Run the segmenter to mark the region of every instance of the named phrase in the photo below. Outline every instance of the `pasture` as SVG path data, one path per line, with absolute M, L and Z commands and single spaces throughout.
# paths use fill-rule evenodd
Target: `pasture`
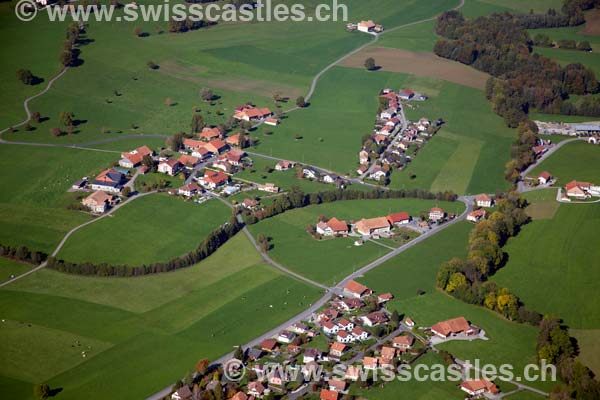
M 20 275 L 32 269 L 33 265 L 25 263 L 3 257 L 0 257 L 0 283 L 4 282 L 10 279 L 13 275 L 15 276 Z
M 328 285 L 338 281 L 371 261 L 387 253 L 391 250 L 370 241 L 359 247 L 352 244 L 357 238 L 335 238 L 318 241 L 306 232 L 307 225 L 317 223 L 320 216 L 335 217 L 348 221 L 357 221 L 362 218 L 369 218 L 383 216 L 394 212 L 405 211 L 418 218 L 419 212 L 438 205 L 448 212 L 461 213 L 464 209 L 463 204 L 458 202 L 452 203 L 413 199 L 387 199 L 383 200 L 363 200 L 341 201 L 295 209 L 248 227 L 255 237 L 262 233 L 271 238 L 272 248 L 269 252 L 270 257 L 297 273 Z
M 2 348 L 10 348 L 12 357 L 0 360 L 0 391 L 13 398 L 32 399 L 32 385 L 43 380 L 53 388 L 62 388 L 61 399 L 103 399 L 109 392 L 120 398 L 143 398 L 182 377 L 202 357 L 214 359 L 298 313 L 319 295 L 319 291 L 284 275 L 278 271 L 260 264 L 261 259 L 244 235 L 237 235 L 209 258 L 194 266 L 171 273 L 133 278 L 101 278 L 66 275 L 50 270 L 42 270 L 0 290 L 0 310 L 7 324 L 0 326 Z M 80 349 L 86 347 L 89 355 L 83 359 Z M 82 345 L 72 348 L 78 341 Z
M 551 155 L 530 172 L 529 176 L 536 177 L 543 171 L 549 171 L 557 180 L 556 186 L 561 186 L 573 180 L 585 181 L 587 182 L 598 183 L 600 178 L 600 146 L 591 145 L 585 142 L 575 142 L 566 144 L 556 152 Z
M 227 221 L 231 214 L 227 206 L 215 199 L 199 204 L 162 194 L 154 194 L 134 200 L 117 211 L 109 217 L 84 227 L 74 233 L 67 241 L 57 257 L 66 261 L 79 262 L 108 263 L 115 265 L 137 266 L 162 261 L 166 261 L 189 252 L 202 242 L 209 233 Z

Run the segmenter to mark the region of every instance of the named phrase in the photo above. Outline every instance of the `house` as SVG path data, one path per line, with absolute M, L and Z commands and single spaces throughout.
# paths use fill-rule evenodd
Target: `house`
M 263 351 L 272 352 L 276 350 L 278 346 L 278 342 L 274 339 L 266 339 L 261 342 L 260 346 Z
M 313 348 L 308 348 L 304 350 L 303 357 L 303 363 L 306 364 L 310 362 L 315 362 L 322 357 L 322 353 L 320 350 Z
M 493 383 L 485 379 L 474 379 L 472 380 L 468 380 L 461 383 L 460 388 L 471 396 L 477 396 L 482 395 L 488 393 L 492 394 L 496 394 L 500 392 L 499 388 Z
M 271 117 L 267 118 L 266 118 L 264 122 L 266 125 L 275 126 L 279 125 L 280 121 L 279 119 Z
M 388 318 L 386 314 L 382 312 L 374 312 L 364 316 L 360 317 L 363 322 L 364 325 L 371 327 L 377 326 L 381 324 L 384 324 L 388 322 Z
M 344 286 L 343 290 L 343 294 L 348 297 L 360 299 L 361 298 L 369 296 L 372 294 L 372 290 L 365 286 L 353 280 L 351 280 Z
M 320 400 L 338 400 L 339 393 L 338 392 L 334 390 L 322 389 L 320 393 Z
M 201 162 L 200 158 L 184 154 L 178 158 L 178 160 L 184 167 L 188 169 L 192 169 L 196 167 Z
M 438 221 L 443 220 L 445 216 L 445 212 L 442 208 L 435 207 L 430 210 L 429 215 L 429 220 L 434 221 Z
M 257 189 L 263 191 L 271 193 L 278 193 L 280 189 L 277 185 L 276 187 L 273 183 L 264 183 L 266 184 L 258 185 L 257 184 Z
M 211 155 L 211 152 L 209 151 L 204 147 L 198 147 L 193 149 L 191 155 L 198 158 L 198 159 L 203 160 L 207 158 Z
M 268 381 L 269 385 L 279 386 L 279 387 L 284 385 L 285 381 L 278 368 L 274 372 L 270 373 L 268 377 Z
M 112 204 L 114 197 L 113 195 L 110 195 L 102 191 L 96 191 L 82 200 L 82 204 L 90 209 L 93 213 L 104 213 Z
M 591 197 L 591 195 L 589 192 L 592 184 L 588 182 L 581 182 L 574 180 L 565 185 L 566 192 L 567 196 L 572 197 L 579 198 L 581 199 Z
M 378 165 L 373 168 L 373 169 L 369 175 L 369 178 L 374 180 L 379 181 L 386 178 L 388 175 L 388 171 L 382 168 L 382 167 Z
M 229 163 L 234 166 L 240 166 L 242 163 L 242 159 L 246 156 L 246 152 L 242 150 L 236 149 L 234 149 L 230 151 L 220 156 L 219 156 L 218 160 L 221 161 L 225 161 Z
M 387 140 L 388 139 L 386 135 L 382 134 L 378 134 L 374 136 L 373 139 L 377 145 L 379 145 L 385 143 Z
M 183 140 L 183 142 L 184 148 L 189 151 L 192 151 L 199 148 L 203 147 L 206 143 L 203 141 L 198 140 L 194 139 L 189 139 L 187 138 Z
M 405 350 L 411 348 L 414 342 L 414 338 L 412 336 L 404 335 L 402 336 L 398 336 L 393 339 L 392 346 L 397 349 L 401 349 Z
M 470 325 L 464 317 L 458 317 L 456 318 L 439 322 L 433 325 L 431 328 L 432 333 L 442 338 L 446 338 L 451 335 L 455 335 L 461 333 L 465 333 L 466 335 L 470 335 L 474 334 L 476 330 Z
M 350 365 L 351 366 L 348 366 L 345 372 L 345 379 L 349 379 L 353 381 L 357 381 L 360 378 L 361 374 L 360 370 L 358 367 Z
M 171 399 L 174 400 L 189 400 L 192 398 L 193 394 L 188 385 L 184 385 L 176 391 L 171 395 Z
M 371 20 L 366 20 L 368 21 L 360 21 L 357 25 L 358 32 L 359 31 L 367 33 L 374 32 L 376 24 Z
M 408 89 L 403 89 L 405 90 L 401 90 L 398 94 L 398 97 L 403 100 L 409 100 L 413 98 L 415 94 L 412 90 Z
M 480 194 L 476 196 L 476 203 L 478 207 L 486 207 L 488 208 L 493 206 L 493 199 L 487 194 Z
M 123 186 L 126 181 L 126 178 L 124 174 L 118 171 L 113 168 L 111 168 L 100 173 L 91 184 L 91 189 L 98 191 L 105 191 L 111 193 L 119 193 Z
M 365 370 L 374 370 L 378 368 L 378 359 L 374 357 L 364 357 L 363 360 L 363 366 Z
M 430 121 L 429 120 L 425 118 L 421 118 L 416 124 L 416 127 L 419 132 L 422 132 L 427 131 L 430 125 Z
M 534 153 L 536 157 L 539 157 L 548 151 L 547 147 L 543 145 L 533 146 L 532 150 Z
M 336 338 L 336 340 L 341 343 L 350 343 L 354 342 L 355 339 L 353 335 L 352 335 L 346 331 L 342 330 L 341 330 L 337 333 Z
M 329 335 L 337 334 L 338 333 L 340 328 L 339 327 L 338 325 L 331 322 L 331 321 L 327 321 L 323 323 L 322 326 L 324 333 L 328 334 Z
M 264 397 L 267 393 L 268 391 L 261 382 L 257 381 L 253 381 L 248 384 L 248 388 L 247 392 L 248 396 L 253 396 L 256 398 L 260 398 Z
M 228 173 L 230 174 L 234 172 L 234 166 L 228 161 L 224 158 L 218 157 L 221 159 L 218 159 L 214 162 L 211 165 L 212 168 L 218 169 L 222 171 L 223 172 Z
M 254 348 L 249 348 L 247 351 L 247 356 L 250 361 L 255 361 L 261 358 L 263 354 L 263 353 L 262 349 Z
M 221 131 L 217 128 L 213 128 L 205 127 L 199 135 L 200 138 L 206 141 L 209 141 L 215 139 L 219 139 L 223 136 L 222 135 Z
M 159 172 L 167 174 L 171 176 L 174 176 L 182 169 L 183 165 L 179 160 L 175 159 L 168 159 L 168 160 L 160 162 L 157 169 L 158 171 Z
M 415 323 L 411 318 L 407 317 L 404 321 L 405 325 L 406 325 L 411 328 L 415 326 Z
M 338 307 L 339 308 L 345 311 L 352 311 L 356 309 L 358 309 L 364 306 L 364 304 L 360 299 L 356 298 L 345 298 L 337 303 Z
M 331 321 L 335 319 L 339 316 L 339 312 L 333 308 L 329 308 L 317 314 L 316 319 L 318 322 L 327 321 Z
M 325 236 L 346 235 L 349 230 L 348 225 L 346 221 L 340 220 L 334 217 L 327 222 L 323 221 L 319 222 L 316 227 L 316 232 L 320 234 Z
M 215 189 L 229 182 L 229 176 L 221 171 L 210 171 L 206 170 L 203 177 L 199 178 L 198 181 L 201 185 L 210 189 Z
M 476 222 L 474 223 L 481 221 L 479 220 L 484 219 L 487 213 L 485 209 L 478 209 L 467 214 L 467 221 Z
M 280 332 L 277 338 L 278 341 L 284 343 L 288 344 L 292 342 L 296 337 L 296 334 L 292 332 L 288 331 L 283 331 L 281 332 Z
M 333 184 L 341 181 L 342 179 L 338 175 L 330 173 L 327 173 L 322 176 L 322 181 L 328 184 Z
M 245 106 L 243 110 L 239 111 L 234 114 L 234 118 L 239 120 L 250 121 L 262 120 L 263 119 L 271 116 L 272 112 L 267 108 L 258 108 Z
M 552 178 L 552 176 L 548 171 L 544 171 L 538 175 L 538 181 L 540 185 L 544 185 L 548 183 Z
M 359 163 L 361 164 L 365 164 L 369 162 L 369 154 L 367 151 L 363 150 L 362 149 L 359 153 Z
M 254 199 L 245 199 L 241 204 L 242 207 L 247 209 L 252 210 L 258 207 L 260 203 L 259 202 L 258 200 Z
M 79 190 L 84 188 L 87 184 L 87 178 L 83 178 L 76 181 L 72 184 L 72 190 Z
M 351 332 L 353 336 L 354 336 L 356 340 L 363 341 L 368 340 L 370 336 L 369 332 L 359 327 L 355 327 Z
M 331 378 L 328 381 L 329 389 L 341 393 L 345 393 L 347 389 L 348 385 L 346 381 L 341 379 Z
M 342 330 L 349 332 L 353 329 L 355 325 L 350 321 L 348 319 L 342 318 L 337 323 L 337 324 L 340 328 Z
M 242 140 L 242 136 L 240 133 L 236 133 L 234 134 L 229 136 L 225 138 L 225 143 L 231 146 L 240 146 L 242 145 L 241 140 Z
M 342 356 L 347 347 L 346 344 L 339 342 L 333 342 L 331 345 L 329 354 L 334 357 L 338 358 Z
M 213 139 L 204 145 L 205 148 L 210 152 L 214 154 L 219 154 L 224 151 L 228 149 L 230 147 L 223 140 L 219 139 Z
M 389 214 L 386 218 L 387 220 L 390 225 L 404 225 L 409 223 L 411 219 L 410 215 L 406 212 L 397 212 L 399 213 Z
M 381 357 L 384 359 L 391 360 L 395 358 L 396 356 L 396 348 L 392 347 L 383 346 L 381 350 Z
M 595 135 L 590 137 L 589 136 L 588 143 L 591 144 L 600 144 L 600 136 Z
M 355 228 L 358 233 L 365 236 L 384 234 L 388 234 L 390 231 L 390 225 L 386 217 L 376 217 L 378 218 L 362 219 L 355 224 Z
M 141 164 L 142 161 L 145 156 L 153 156 L 154 152 L 146 146 L 142 146 L 129 152 L 121 153 L 121 159 L 119 162 L 119 166 L 126 168 L 133 168 Z
M 202 188 L 194 182 L 191 183 L 183 186 L 178 189 L 178 194 L 181 195 L 188 197 L 191 197 L 201 192 Z
M 380 114 L 380 119 L 384 120 L 388 120 L 396 116 L 396 110 L 392 108 L 387 108 L 389 109 L 383 110 Z
M 380 304 L 385 303 L 393 299 L 394 297 L 392 293 L 385 293 L 377 296 L 377 302 Z
M 286 171 L 296 166 L 296 163 L 291 161 L 281 160 L 283 161 L 280 161 L 276 164 L 275 169 L 277 171 Z
M 303 176 L 310 179 L 317 179 L 318 175 L 318 173 L 313 169 L 308 167 L 304 167 L 302 173 L 303 171 Z

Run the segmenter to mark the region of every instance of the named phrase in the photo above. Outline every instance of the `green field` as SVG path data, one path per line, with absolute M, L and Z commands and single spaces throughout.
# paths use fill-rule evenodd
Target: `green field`
M 201 204 L 189 202 L 163 194 L 153 194 L 136 200 L 124 206 L 109 217 L 80 229 L 69 238 L 57 256 L 58 258 L 74 262 L 86 262 L 120 264 L 135 266 L 161 261 L 166 261 L 191 251 L 212 231 L 228 220 L 231 213 L 229 207 L 214 199 Z
M 33 265 L 25 263 L 3 257 L 0 257 L 0 283 L 4 282 L 10 279 L 14 274 L 15 276 L 20 275 L 32 269 Z
M 318 241 L 312 238 L 306 231 L 308 224 L 317 224 L 319 216 L 324 215 L 330 218 L 334 216 L 348 222 L 371 217 L 384 216 L 392 212 L 406 211 L 417 218 L 421 210 L 428 210 L 437 204 L 448 212 L 461 213 L 464 209 L 464 205 L 458 202 L 452 203 L 412 199 L 387 199 L 385 200 L 358 200 L 329 203 L 293 210 L 272 218 L 267 219 L 248 227 L 254 236 L 262 233 L 271 238 L 272 249 L 268 252 L 272 258 L 294 271 L 302 275 L 326 284 L 333 284 L 369 262 L 388 253 L 390 249 L 371 242 L 359 247 L 352 245 L 357 238 L 338 238 Z
M 4 354 L 12 354 L 0 361 L 0 391 L 11 398 L 32 399 L 32 384 L 46 380 L 52 388 L 64 388 L 59 397 L 67 399 L 104 399 L 109 392 L 116 398 L 142 398 L 183 376 L 202 357 L 214 359 L 228 351 L 235 345 L 246 342 L 302 310 L 318 296 L 318 291 L 286 276 L 269 267 L 261 265 L 261 256 L 255 252 L 245 236 L 237 235 L 209 258 L 198 265 L 171 273 L 134 278 L 95 278 L 66 275 L 48 270 L 42 270 L 0 290 L 0 310 L 6 322 L 0 326 L 0 341 Z M 84 359 L 80 352 L 82 347 L 89 352 Z M 82 346 L 71 347 L 78 340 Z
M 0 167 L 4 173 L 0 179 L 3 189 L 0 193 L 0 243 L 14 245 L 26 245 L 32 249 L 51 252 L 62 238 L 72 228 L 90 219 L 89 215 L 76 211 L 67 210 L 66 205 L 74 201 L 76 194 L 66 193 L 74 181 L 84 176 L 93 176 L 116 160 L 115 154 L 72 149 L 0 145 Z
M 543 171 L 548 171 L 558 179 L 556 185 L 563 185 L 570 181 L 575 180 L 598 183 L 600 176 L 600 146 L 596 146 L 583 142 L 575 142 L 566 144 L 556 152 L 551 155 L 538 166 L 530 172 L 529 176 L 536 177 Z
M 576 338 L 579 349 L 580 349 L 579 360 L 590 368 L 597 375 L 600 371 L 600 329 L 585 329 L 581 330 L 577 329 L 570 329 L 570 335 Z
M 545 219 L 552 219 L 559 208 L 561 203 L 556 201 L 557 191 L 556 189 L 543 189 L 541 190 L 537 190 L 524 193 L 523 196 L 529 203 L 526 209 L 527 214 L 534 220 Z

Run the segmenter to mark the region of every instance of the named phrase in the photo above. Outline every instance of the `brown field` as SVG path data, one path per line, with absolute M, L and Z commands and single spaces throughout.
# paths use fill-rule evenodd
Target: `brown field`
M 580 32 L 583 34 L 596 36 L 600 35 L 600 10 L 592 10 L 585 14 L 586 23 L 583 30 Z
M 531 217 L 534 220 L 552 219 L 560 206 L 560 202 L 554 201 L 544 201 L 536 202 L 527 206 L 526 211 L 527 215 Z
M 398 49 L 378 47 L 368 47 L 363 50 L 355 54 L 343 61 L 341 65 L 349 67 L 364 68 L 364 63 L 367 58 L 371 57 L 375 59 L 377 65 L 384 71 L 406 73 L 418 76 L 435 78 L 479 89 L 484 89 L 486 80 L 489 78 L 489 75 L 457 62 L 447 60 L 437 56 L 432 53 L 419 53 Z
M 214 88 L 246 93 L 250 93 L 266 97 L 272 97 L 273 93 L 278 92 L 283 96 L 294 99 L 303 94 L 303 90 L 299 88 L 278 84 L 267 81 L 255 80 L 244 77 L 229 77 L 225 79 L 208 78 L 201 75 L 205 70 L 201 67 L 191 67 L 185 66 L 173 61 L 165 61 L 160 63 L 160 72 L 175 78 L 201 85 L 207 85 Z

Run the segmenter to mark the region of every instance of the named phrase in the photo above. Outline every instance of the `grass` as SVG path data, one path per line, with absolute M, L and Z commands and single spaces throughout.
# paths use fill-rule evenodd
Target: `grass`
M 66 205 L 75 200 L 75 195 L 67 192 L 74 181 L 84 176 L 93 176 L 116 160 L 115 154 L 71 149 L 2 145 L 0 149 L 0 167 L 4 172 L 0 180 L 3 188 L 10 188 L 0 191 L 0 243 L 14 245 L 26 245 L 32 249 L 51 252 L 62 238 L 71 228 L 89 220 L 89 215 L 77 211 L 67 210 Z
M 185 176 L 181 173 L 176 176 L 171 176 L 163 173 L 155 172 L 150 172 L 144 175 L 140 175 L 136 178 L 135 185 L 136 189 L 141 191 L 145 186 L 152 187 L 152 185 L 160 185 L 163 181 L 167 184 L 166 188 L 178 188 L 184 185 Z
M 3 257 L 0 257 L 0 283 L 4 282 L 10 279 L 13 275 L 15 276 L 20 275 L 32 269 L 33 265 L 21 262 Z
M 273 218 L 267 219 L 249 227 L 254 237 L 261 233 L 271 238 L 272 249 L 268 252 L 272 258 L 299 274 L 327 284 L 338 281 L 369 262 L 389 252 L 389 249 L 370 242 L 358 248 L 352 244 L 357 238 L 337 238 L 318 241 L 310 236 L 305 229 L 310 224 L 316 224 L 320 215 L 342 219 L 348 222 L 371 217 L 384 216 L 392 212 L 406 211 L 417 218 L 421 210 L 428 210 L 436 204 L 449 212 L 460 213 L 464 208 L 462 203 L 451 203 L 412 199 L 396 199 L 392 200 L 358 200 L 329 203 L 293 210 Z
M 92 278 L 60 274 L 54 271 L 42 270 L 0 290 L 0 312 L 7 321 L 17 321 L 32 325 L 31 336 L 27 341 L 1 330 L 2 345 L 11 349 L 11 359 L 0 360 L 0 387 L 7 396 L 32 399 L 32 384 L 46 380 L 52 388 L 62 387 L 61 397 L 68 399 L 103 399 L 106 393 L 119 393 L 119 397 L 143 398 L 181 377 L 202 357 L 213 359 L 231 350 L 233 346 L 247 341 L 296 314 L 317 297 L 319 291 L 290 278 L 271 268 L 260 264 L 261 259 L 244 235 L 237 235 L 209 258 L 194 266 L 171 273 L 133 278 Z M 98 352 L 82 361 L 81 357 L 70 357 L 69 350 L 74 339 L 86 344 L 92 340 Z M 29 342 L 37 332 L 49 332 L 38 339 L 35 348 L 43 349 L 44 356 L 31 363 Z M 59 365 L 52 359 L 63 360 Z
M 552 219 L 556 213 L 560 206 L 560 203 L 556 201 L 556 196 L 557 194 L 556 189 L 544 189 L 542 190 L 537 190 L 524 193 L 523 195 L 527 200 L 529 204 L 526 209 L 527 214 L 534 220 Z
M 599 343 L 600 333 L 600 329 L 586 329 L 584 330 L 574 329 L 569 330 L 570 335 L 576 339 L 580 352 L 578 358 L 581 362 L 589 367 L 597 375 L 600 370 L 600 347 Z
M 504 249 L 509 255 L 508 263 L 494 276 L 494 281 L 514 291 L 529 307 L 543 313 L 553 313 L 559 315 L 571 328 L 588 329 L 600 328 L 600 317 L 597 312 L 600 306 L 593 282 L 600 276 L 600 266 L 589 260 L 596 260 L 600 255 L 600 251 L 596 243 L 595 233 L 600 217 L 600 206 L 596 204 L 582 205 L 561 204 L 553 219 L 537 220 L 525 226 L 518 236 L 510 240 Z M 550 287 L 553 295 L 548 295 Z
M 557 180 L 556 185 L 561 186 L 572 180 L 587 181 L 587 182 L 598 183 L 598 178 L 600 174 L 600 147 L 589 144 L 585 142 L 574 142 L 566 144 L 556 152 L 551 155 L 538 166 L 531 171 L 530 176 L 537 177 L 542 171 L 549 171 Z
M 231 214 L 227 206 L 216 200 L 206 202 L 201 205 L 161 194 L 147 196 L 136 200 L 120 209 L 109 217 L 78 230 L 68 240 L 57 256 L 67 261 L 121 264 L 134 266 L 169 260 L 192 250 L 213 230 L 225 222 Z

